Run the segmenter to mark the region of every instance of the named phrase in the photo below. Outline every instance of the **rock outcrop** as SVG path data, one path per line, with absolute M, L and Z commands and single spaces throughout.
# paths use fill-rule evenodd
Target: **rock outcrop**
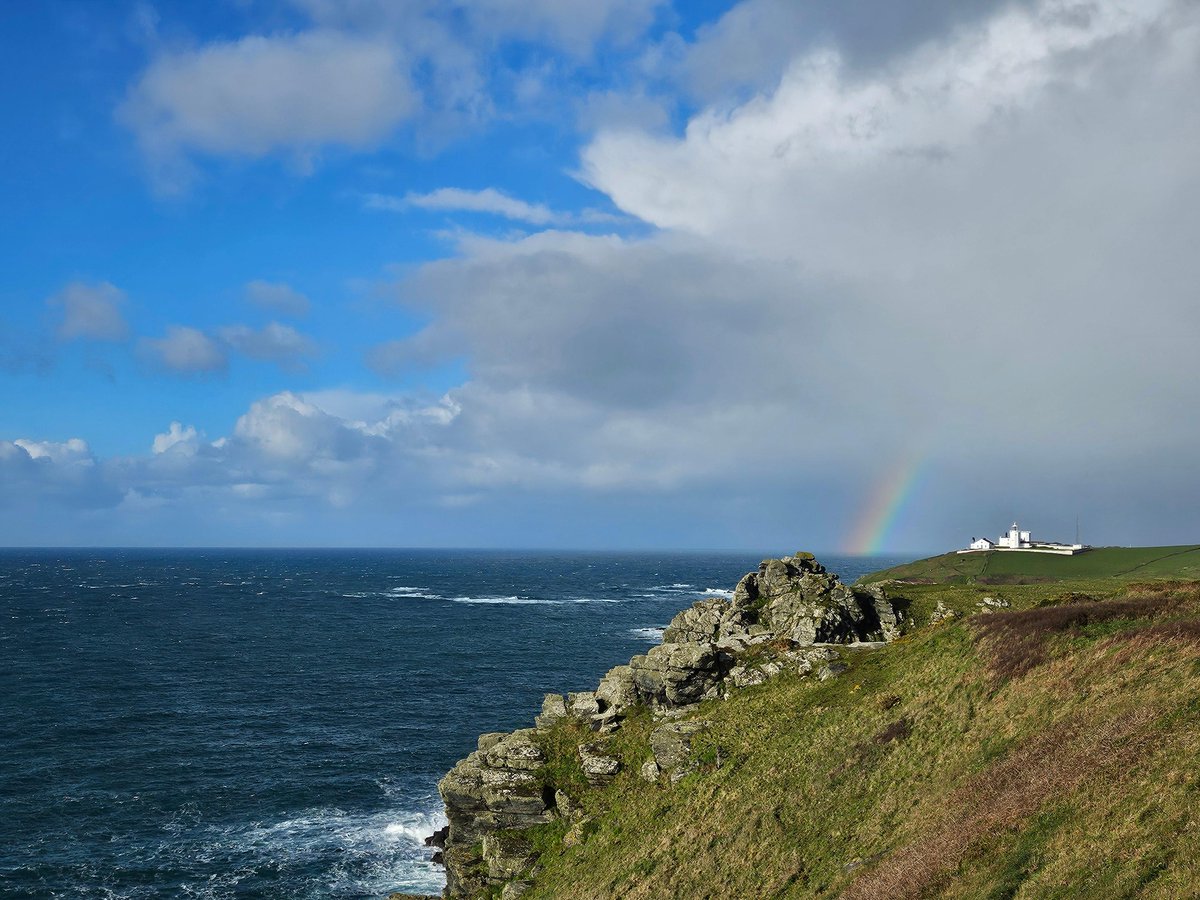
M 844 585 L 807 552 L 766 561 L 739 581 L 731 600 L 706 599 L 677 614 L 665 631 L 663 643 L 609 671 L 594 691 L 547 695 L 533 728 L 480 736 L 477 749 L 456 765 L 438 784 L 450 825 L 440 852 L 447 872 L 446 898 L 471 897 L 503 886 L 502 896 L 519 896 L 536 873 L 536 852 L 525 831 L 560 820 L 572 823 L 563 841 L 585 841 L 590 823 L 585 810 L 550 770 L 545 746 L 550 733 L 568 720 L 593 735 L 577 745 L 577 766 L 588 786 L 603 787 L 619 777 L 624 764 L 607 739 L 635 709 L 644 709 L 663 721 L 650 735 L 652 759 L 632 764 L 637 775 L 649 782 L 677 783 L 699 767 L 692 743 L 708 728 L 705 722 L 686 719 L 689 711 L 704 701 L 727 697 L 730 691 L 762 683 L 785 672 L 828 679 L 847 670 L 837 645 L 868 649 L 900 636 L 903 612 L 889 600 L 885 587 L 854 588 Z

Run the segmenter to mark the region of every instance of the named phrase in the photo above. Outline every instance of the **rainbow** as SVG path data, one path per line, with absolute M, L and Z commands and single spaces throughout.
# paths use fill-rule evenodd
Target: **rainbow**
M 871 555 L 881 553 L 886 545 L 886 541 L 906 506 L 918 490 L 925 472 L 925 454 L 911 453 L 899 458 L 897 462 L 876 485 L 844 545 L 844 552 L 851 555 Z

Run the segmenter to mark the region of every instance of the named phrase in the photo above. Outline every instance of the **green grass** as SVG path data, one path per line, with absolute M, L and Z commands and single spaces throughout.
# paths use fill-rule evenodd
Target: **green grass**
M 1153 591 L 1098 577 L 1094 566 L 1084 581 L 1043 584 L 902 585 L 917 621 L 939 601 L 963 614 L 940 626 L 919 628 L 883 650 L 848 654 L 849 672 L 826 682 L 786 674 L 695 710 L 712 725 L 693 746 L 705 765 L 676 785 L 644 783 L 638 776 L 655 722 L 641 714 L 607 740 L 626 765 L 612 786 L 592 789 L 579 779 L 574 744 L 592 737 L 563 724 L 546 740 L 547 774 L 567 781 L 592 820 L 579 843 L 563 847 L 561 823 L 535 836 L 542 855 L 530 898 L 635 898 L 1112 897 L 1180 897 L 1200 894 L 1200 858 L 1192 851 L 1200 833 L 1200 602 L 1198 586 L 1169 586 Z M 1103 600 L 1132 592 L 1088 615 L 1063 614 L 1055 605 L 1086 595 Z M 1004 597 L 1015 612 L 973 616 L 983 595 Z M 1137 567 L 1178 565 L 1148 550 Z M 1013 666 L 1012 653 L 1029 651 L 1029 667 Z
M 861 583 L 870 583 L 890 579 L 941 584 L 998 584 L 1028 582 L 1072 581 L 1105 578 L 1138 579 L 1200 579 L 1200 545 L 1126 548 L 1116 547 L 1098 548 L 1073 556 L 1004 551 L 993 551 L 964 554 L 952 553 L 920 560 L 865 576 Z

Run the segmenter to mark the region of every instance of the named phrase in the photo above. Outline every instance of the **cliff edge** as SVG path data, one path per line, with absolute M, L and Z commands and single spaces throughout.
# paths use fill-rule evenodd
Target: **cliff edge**
M 1200 765 L 1200 582 L 1167 579 L 1139 582 L 1109 578 L 1039 584 L 842 584 L 807 553 L 765 562 L 740 582 L 731 600 L 703 600 L 673 618 L 662 645 L 611 670 L 594 691 L 548 696 L 532 728 L 480 737 L 478 747 L 440 782 L 450 824 L 445 838 L 446 897 L 660 900 L 664 898 L 872 898 L 1200 897 L 1199 819 Z
M 539 855 L 537 828 L 555 823 L 571 823 L 562 839 L 577 841 L 589 823 L 571 771 L 555 773 L 549 745 L 562 738 L 567 726 L 584 739 L 574 746 L 580 775 L 590 788 L 609 785 L 624 768 L 612 738 L 630 716 L 648 717 L 655 725 L 649 736 L 649 753 L 637 772 L 644 783 L 677 782 L 700 765 L 692 747 L 707 725 L 688 714 L 702 702 L 728 698 L 737 689 L 759 684 L 784 672 L 826 680 L 845 671 L 842 649 L 872 649 L 901 635 L 902 612 L 879 585 L 858 589 L 844 585 L 808 552 L 767 560 L 740 580 L 731 599 L 706 598 L 675 616 L 664 632 L 663 643 L 609 671 L 594 691 L 546 696 L 534 728 L 480 736 L 477 749 L 454 767 L 439 784 L 449 823 L 441 858 L 447 871 L 446 898 L 473 897 L 500 890 L 504 898 L 519 896 L 528 886 Z

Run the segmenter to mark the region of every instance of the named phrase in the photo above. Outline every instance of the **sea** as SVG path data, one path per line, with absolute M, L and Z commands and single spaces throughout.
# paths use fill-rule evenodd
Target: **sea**
M 423 840 L 444 823 L 436 781 L 487 732 L 530 726 L 545 693 L 593 689 L 605 671 L 656 644 L 671 616 L 700 598 L 725 595 L 761 558 L 747 553 L 599 553 L 467 551 L 0 550 L 0 896 L 31 898 L 384 898 L 393 891 L 438 893 L 445 881 Z M 828 557 L 822 561 L 846 582 L 906 558 Z

